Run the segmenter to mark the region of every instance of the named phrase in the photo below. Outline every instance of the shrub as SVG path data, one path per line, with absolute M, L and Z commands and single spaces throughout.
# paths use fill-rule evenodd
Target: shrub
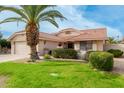
M 113 54 L 115 58 L 116 57 L 121 57 L 123 55 L 123 51 L 122 51 L 118 49 L 111 49 L 106 52 L 108 52 Z
M 45 54 L 44 57 L 44 59 L 51 59 L 51 56 L 49 54 Z
M 76 51 L 73 49 L 68 49 L 56 48 L 58 49 L 54 49 L 52 52 L 52 56 L 56 58 L 62 58 L 73 59 L 77 58 L 77 51 Z
M 92 67 L 100 70 L 108 71 L 112 70 L 113 66 L 113 55 L 111 53 L 105 52 L 92 52 L 89 57 L 89 60 Z
M 31 59 L 26 62 L 36 62 L 36 60 L 35 59 Z
M 87 51 L 85 56 L 85 60 L 89 61 L 89 55 L 93 52 L 97 52 L 95 51 Z

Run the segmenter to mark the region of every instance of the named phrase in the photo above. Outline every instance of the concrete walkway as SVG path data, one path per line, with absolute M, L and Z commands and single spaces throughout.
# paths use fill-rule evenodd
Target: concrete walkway
M 21 59 L 28 58 L 28 56 L 22 55 L 14 55 L 9 54 L 5 55 L 0 55 L 0 62 L 4 62 L 16 60 Z

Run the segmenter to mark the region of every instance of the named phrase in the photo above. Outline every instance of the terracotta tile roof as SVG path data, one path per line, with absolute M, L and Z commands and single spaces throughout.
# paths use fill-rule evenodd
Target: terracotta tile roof
M 63 39 L 64 41 L 72 37 L 76 36 L 80 34 L 80 31 L 76 29 L 72 28 L 65 28 L 67 29 L 63 29 L 56 33 L 53 34 Z M 60 34 L 68 31 L 75 32 L 76 32 L 76 34 L 70 35 L 71 34 L 62 36 Z
M 39 35 L 39 39 L 53 41 L 62 41 L 62 39 L 61 38 L 54 35 L 43 32 L 40 32 Z M 26 34 L 26 32 L 24 31 L 18 31 L 20 32 L 16 32 L 8 38 L 8 42 L 9 41 L 15 37 L 17 35 L 22 34 Z
M 61 36 L 59 37 L 64 37 L 64 41 L 79 41 L 92 40 L 106 40 L 107 38 L 107 33 L 105 28 L 101 28 L 97 29 L 93 29 L 81 30 L 77 30 L 75 31 L 79 34 L 74 34 L 73 36 L 69 35 L 71 36 Z M 66 30 L 65 29 L 65 31 L 66 31 Z
M 42 32 L 40 32 L 39 35 L 40 39 L 53 41 L 62 41 L 62 39 L 61 38 L 54 35 Z
M 79 41 L 92 40 L 107 40 L 107 34 L 106 29 L 102 28 L 103 29 L 94 29 L 84 30 L 80 30 L 80 35 L 78 35 L 74 37 L 68 39 L 67 41 Z
M 39 39 L 45 40 L 56 41 L 62 42 L 73 41 L 78 41 L 93 40 L 107 40 L 107 33 L 105 28 L 93 29 L 82 30 L 78 30 L 71 28 L 66 28 L 68 29 L 64 29 L 60 31 L 57 33 L 53 34 L 49 34 L 44 32 L 40 32 L 39 35 Z M 20 34 L 25 34 L 25 31 L 21 31 L 19 32 L 15 32 L 11 37 L 10 35 L 9 40 L 11 40 L 15 35 Z M 70 34 L 61 36 L 62 31 L 63 33 L 67 31 L 70 31 L 75 33 L 71 35 Z

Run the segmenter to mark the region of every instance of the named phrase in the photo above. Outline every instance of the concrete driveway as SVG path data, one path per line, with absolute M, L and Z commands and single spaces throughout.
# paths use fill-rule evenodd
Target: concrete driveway
M 21 59 L 28 58 L 28 56 L 22 55 L 14 55 L 9 54 L 5 55 L 0 55 L 0 62 L 4 62 L 16 60 Z
M 113 72 L 121 74 L 124 74 L 124 58 L 114 58 L 114 65 Z

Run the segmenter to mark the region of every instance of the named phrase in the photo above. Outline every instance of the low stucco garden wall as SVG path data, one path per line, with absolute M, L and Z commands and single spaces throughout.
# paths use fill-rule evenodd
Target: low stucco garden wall
M 110 49 L 118 49 L 123 51 L 124 53 L 124 44 L 105 44 L 104 47 L 105 52 L 106 51 Z

